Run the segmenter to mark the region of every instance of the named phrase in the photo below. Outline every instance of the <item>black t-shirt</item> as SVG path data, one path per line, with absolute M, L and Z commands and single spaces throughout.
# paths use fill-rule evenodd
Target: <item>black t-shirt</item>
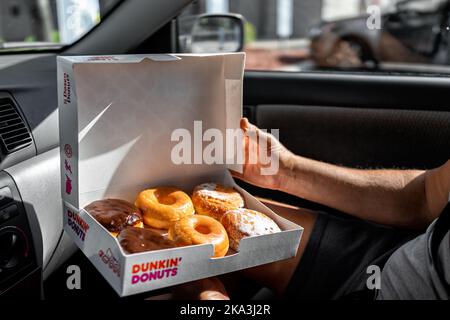
M 408 242 L 398 249 L 388 260 L 383 269 L 381 277 L 381 286 L 376 299 L 450 299 L 450 201 L 440 217 L 430 225 L 426 232 L 413 240 Z

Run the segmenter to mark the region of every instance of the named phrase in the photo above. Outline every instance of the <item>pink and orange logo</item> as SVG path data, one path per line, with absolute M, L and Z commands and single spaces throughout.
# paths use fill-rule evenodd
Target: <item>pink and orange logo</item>
M 182 257 L 175 258 L 162 260 L 160 260 L 132 265 L 132 273 L 131 284 L 142 283 L 165 278 L 175 277 L 178 273 L 180 266 L 181 267 Z
M 106 253 L 102 250 L 99 251 L 98 254 L 104 264 L 105 263 L 113 272 L 113 273 L 120 277 L 120 267 L 119 260 L 116 258 L 114 256 L 111 249 L 108 248 L 106 252 Z
M 70 210 L 67 210 L 67 217 L 68 225 L 80 239 L 80 240 L 84 242 L 86 234 L 87 234 L 89 227 L 88 223 L 84 220 L 81 218 L 79 214 Z

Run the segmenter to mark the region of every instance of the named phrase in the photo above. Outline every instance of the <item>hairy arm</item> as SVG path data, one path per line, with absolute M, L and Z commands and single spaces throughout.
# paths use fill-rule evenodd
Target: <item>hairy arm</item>
M 450 162 L 442 167 L 431 171 L 411 170 L 362 170 L 346 168 L 320 162 L 297 156 L 294 156 L 288 160 L 284 169 L 279 173 L 280 179 L 279 190 L 332 207 L 359 218 L 387 225 L 412 229 L 425 227 L 437 217 L 445 205 L 448 198 L 450 177 L 449 172 Z
M 256 140 L 255 135 L 250 133 L 256 133 L 258 145 L 264 143 L 268 145 L 270 152 L 276 155 L 279 162 L 279 169 L 277 173 L 271 176 L 265 176 L 261 174 L 261 168 L 265 166 L 259 161 L 255 163 L 245 162 L 243 173 L 232 172 L 234 176 L 257 186 L 278 190 L 309 200 L 326 205 L 362 219 L 382 224 L 405 228 L 415 229 L 424 228 L 438 216 L 448 201 L 450 189 L 450 161 L 441 167 L 429 171 L 415 170 L 362 170 L 342 167 L 313 160 L 293 154 L 278 142 L 278 140 L 249 123 L 247 119 L 242 119 L 241 127 L 246 135 L 244 142 L 245 153 L 248 159 L 250 141 Z

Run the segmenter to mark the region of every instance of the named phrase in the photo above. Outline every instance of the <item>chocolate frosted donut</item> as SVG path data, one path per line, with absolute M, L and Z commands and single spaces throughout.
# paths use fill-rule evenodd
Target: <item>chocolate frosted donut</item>
M 124 228 L 128 226 L 143 227 L 143 221 L 141 212 L 136 206 L 126 201 L 118 199 L 106 199 L 104 200 L 94 201 L 84 208 L 90 214 L 103 226 L 115 236 Z
M 125 227 L 119 234 L 118 238 L 119 242 L 123 248 L 127 253 L 136 253 L 148 251 L 158 250 L 171 248 L 176 247 L 174 242 L 164 237 L 161 233 L 145 228 Z

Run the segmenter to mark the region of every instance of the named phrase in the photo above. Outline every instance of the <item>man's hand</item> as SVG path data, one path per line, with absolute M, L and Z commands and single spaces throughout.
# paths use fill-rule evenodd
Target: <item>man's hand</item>
M 244 139 L 243 143 L 244 151 L 244 157 L 243 174 L 231 170 L 233 176 L 251 184 L 264 188 L 279 190 L 282 183 L 282 172 L 289 170 L 289 164 L 294 155 L 288 150 L 272 135 L 262 131 L 252 124 L 246 118 L 242 118 L 240 125 L 244 135 Z M 263 161 L 262 157 L 268 158 L 271 157 L 273 161 L 279 161 L 279 171 L 272 175 L 262 175 L 262 169 L 270 167 L 270 164 L 263 164 L 268 161 Z M 260 150 L 266 150 L 266 155 L 260 154 Z
M 350 168 L 334 165 L 292 154 L 278 140 L 249 123 L 247 119 L 241 119 L 241 127 L 244 132 L 244 151 L 245 159 L 243 169 L 243 173 L 231 172 L 234 177 L 263 188 L 273 189 L 288 193 L 304 199 L 331 207 L 359 218 L 381 224 L 410 229 L 424 229 L 438 216 L 448 200 L 449 164 L 437 169 L 426 172 L 422 170 L 366 170 Z M 272 165 L 265 165 L 258 151 L 260 145 L 265 145 L 270 157 L 280 160 L 278 173 L 271 175 L 263 175 L 261 170 Z
M 181 300 L 229 300 L 228 295 L 224 286 L 220 280 L 216 278 L 208 278 L 184 284 L 178 286 L 173 289 L 173 298 Z

